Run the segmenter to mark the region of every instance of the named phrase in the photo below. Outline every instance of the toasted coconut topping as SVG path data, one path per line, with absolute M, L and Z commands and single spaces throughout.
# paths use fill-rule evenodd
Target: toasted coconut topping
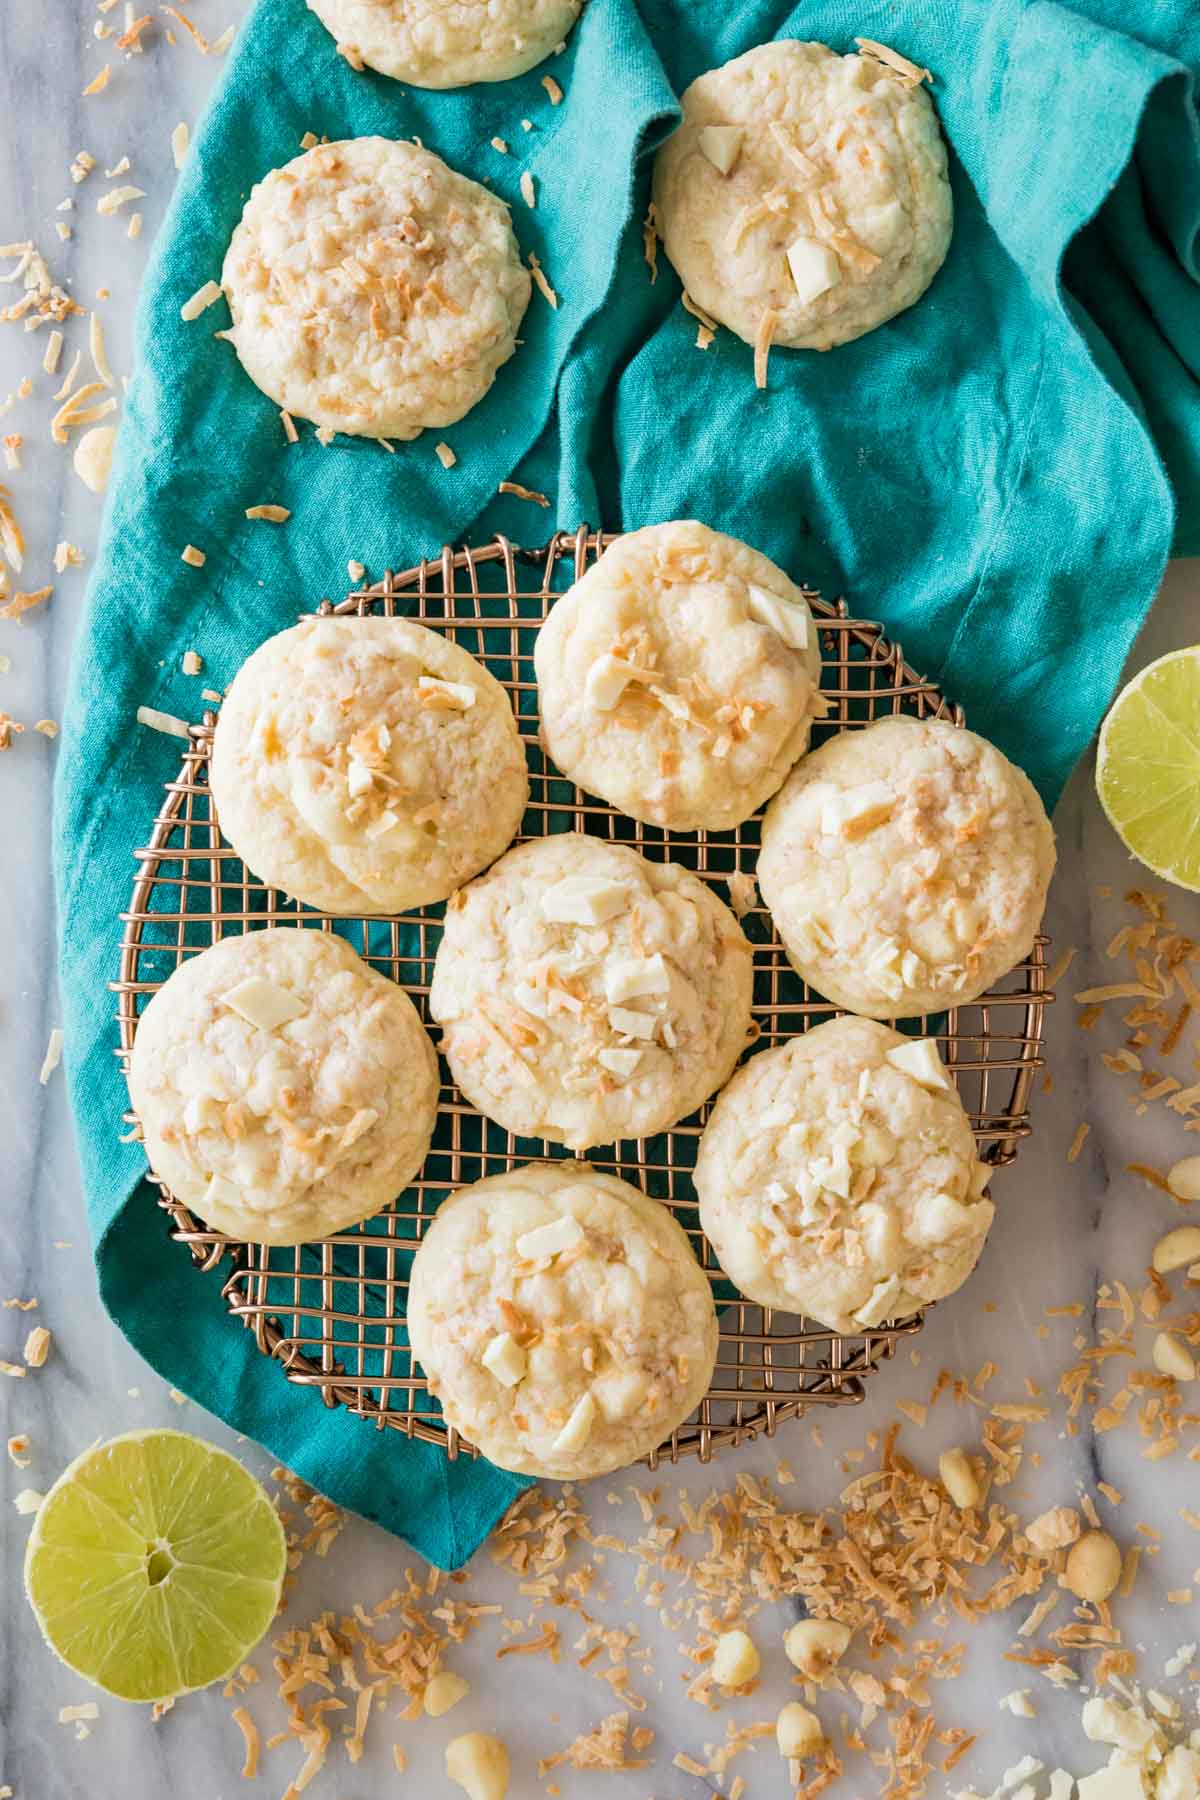
M 97 212 L 103 216 L 112 216 L 128 203 L 145 197 L 145 191 L 135 186 L 126 184 L 118 187 L 101 196 L 97 203 Z
M 754 380 L 756 388 L 762 390 L 766 388 L 769 353 L 778 324 L 778 312 L 773 308 L 766 308 L 763 313 L 755 338 L 754 347 Z
M 253 520 L 261 520 L 276 523 L 282 523 L 287 521 L 291 515 L 290 509 L 274 503 L 264 503 L 245 508 L 245 518 Z
M 187 300 L 180 306 L 180 316 L 186 323 L 195 319 L 222 297 L 222 289 L 216 281 L 209 279 Z
M 456 464 L 458 459 L 455 452 L 448 443 L 441 441 L 435 445 L 435 453 L 443 468 L 448 470 Z
M 173 161 L 176 169 L 181 170 L 184 164 L 190 140 L 190 131 L 188 125 L 181 121 L 172 130 L 170 140 Z
M 532 278 L 539 291 L 547 301 L 553 309 L 557 310 L 559 303 L 559 297 L 543 272 L 541 265 L 536 255 L 531 253 L 528 260 Z
M 544 508 L 549 508 L 551 502 L 547 496 L 513 481 L 501 481 L 498 486 L 498 493 L 507 494 L 535 503 Z
M 25 613 L 45 603 L 53 594 L 53 585 L 48 585 L 39 589 L 28 591 L 16 591 L 9 602 L 0 608 L 0 619 L 19 619 Z
M 906 85 L 916 86 L 924 82 L 932 83 L 933 77 L 929 70 L 915 64 L 890 47 L 873 40 L 855 37 L 855 44 L 863 55 L 876 61 L 903 78 Z
M 206 553 L 189 543 L 184 548 L 181 552 L 181 560 L 190 566 L 197 568 L 203 567 L 206 561 Z
M 534 178 L 528 170 L 522 172 L 519 181 L 519 187 L 522 198 L 527 206 L 532 209 L 537 205 Z
M 112 66 L 106 63 L 94 78 L 81 91 L 81 97 L 91 97 L 103 91 L 108 85 L 112 72 Z M 93 161 L 91 166 L 95 166 Z
M 60 1064 L 64 1038 L 62 1029 L 56 1026 L 50 1032 L 46 1050 L 39 1074 L 39 1081 L 44 1087 L 48 1082 L 51 1075 Z
M 562 102 L 564 96 L 562 88 L 554 78 L 548 74 L 541 77 L 541 84 L 549 97 L 551 104 L 557 106 Z
M 189 738 L 189 727 L 187 721 L 154 708 L 142 705 L 137 708 L 136 716 L 139 723 L 157 731 L 185 739 Z

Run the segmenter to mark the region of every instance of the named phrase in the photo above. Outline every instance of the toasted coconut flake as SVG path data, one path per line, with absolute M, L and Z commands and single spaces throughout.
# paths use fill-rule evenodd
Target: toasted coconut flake
M 34 1327 L 27 1336 L 23 1349 L 23 1357 L 28 1367 L 39 1368 L 45 1364 L 52 1343 L 52 1335 L 46 1327 L 40 1325 Z
M 539 291 L 547 301 L 553 309 L 557 310 L 559 303 L 559 297 L 547 278 L 536 255 L 530 252 L 529 262 L 532 278 Z
M 493 136 L 490 141 L 491 147 L 501 154 L 509 154 L 509 145 L 504 139 L 498 136 Z
M 102 323 L 98 314 L 94 310 L 89 319 L 89 350 L 98 379 L 110 389 L 115 387 L 115 382 L 108 359 Z
M 357 72 L 362 72 L 365 66 L 360 52 L 357 46 L 351 44 L 338 42 L 336 46 L 336 53 L 343 58 L 351 68 Z
M 59 728 L 56 722 L 48 718 L 44 718 L 36 721 L 34 725 L 34 730 L 48 739 L 53 739 L 58 736 Z
M 188 649 L 183 655 L 181 663 L 182 672 L 186 675 L 197 676 L 203 671 L 203 660 L 199 653 L 192 649 Z
M 187 300 L 180 306 L 180 318 L 186 322 L 190 322 L 197 318 L 206 310 L 222 297 L 222 288 L 216 281 L 209 279 Z
M 932 76 L 929 70 L 915 64 L 890 47 L 876 41 L 864 38 L 855 38 L 855 44 L 864 55 L 882 64 L 903 78 L 906 84 L 915 86 L 927 81 L 932 83 Z
M 456 454 L 450 445 L 443 440 L 434 446 L 436 456 L 444 469 L 448 470 L 454 466 L 458 460 Z
M 189 17 L 173 5 L 160 5 L 160 11 L 175 18 L 179 24 L 183 26 L 201 54 L 209 54 L 211 46 Z
M 148 706 L 142 705 L 137 708 L 136 718 L 139 723 L 162 733 L 175 736 L 186 740 L 190 736 L 188 722 L 178 717 Z
M 18 573 L 22 570 L 25 545 L 24 539 L 11 505 L 11 495 L 7 488 L 0 484 L 0 559 L 6 558 L 10 566 Z
M 519 181 L 519 187 L 522 198 L 527 206 L 531 209 L 535 208 L 537 203 L 534 179 L 531 173 L 527 170 L 522 172 Z
M 207 560 L 206 553 L 188 542 L 181 552 L 181 560 L 192 567 L 199 568 L 203 567 Z
M 503 481 L 498 484 L 498 492 L 502 494 L 508 494 L 534 503 L 544 508 L 549 508 L 551 503 L 547 496 L 513 481 Z
M 286 522 L 291 516 L 290 509 L 274 503 L 264 503 L 249 507 L 245 511 L 245 518 L 252 520 L 261 520 L 276 523 Z
M 48 585 L 33 591 L 16 591 L 9 602 L 0 608 L 0 619 L 20 619 L 25 613 L 45 603 L 52 595 L 54 590 L 52 585 Z
M 3 447 L 7 469 L 17 471 L 22 467 L 20 452 L 24 440 L 20 434 L 8 434 L 3 439 Z
M 765 389 L 767 380 L 768 362 L 770 350 L 778 323 L 778 312 L 772 308 L 766 308 L 763 313 L 756 333 L 754 345 L 754 382 L 757 389 Z
M 1067 1161 L 1072 1164 L 1076 1161 L 1082 1150 L 1090 1130 L 1090 1125 L 1086 1122 L 1081 1122 L 1077 1128 L 1067 1152 Z
M 552 105 L 557 106 L 562 102 L 564 96 L 562 88 L 554 78 L 548 74 L 541 77 L 541 84 L 549 97 Z
M 649 269 L 651 285 L 655 284 L 657 277 L 657 251 L 658 239 L 657 208 L 652 200 L 642 226 L 644 259 Z
M 60 387 L 51 397 L 56 401 L 62 401 L 71 394 L 82 360 L 82 351 L 76 351 L 74 358 Z
M 257 1775 L 260 1750 L 260 1739 L 258 1729 L 250 1715 L 244 1707 L 233 1708 L 232 1716 L 241 1731 L 244 1742 L 245 1753 L 242 1774 L 244 1778 L 251 1779 Z
M 112 72 L 112 66 L 106 63 L 92 80 L 81 91 L 81 97 L 91 97 L 103 91 L 108 85 Z M 93 161 L 91 166 L 95 166 Z M 78 179 L 82 179 L 81 175 Z
M 170 140 L 173 162 L 177 171 L 183 168 L 190 140 L 190 131 L 187 123 L 181 121 L 172 130 Z
M 30 1438 L 25 1434 L 15 1434 L 7 1439 L 7 1453 L 14 1466 L 23 1469 L 29 1467 L 32 1459 L 28 1454 L 30 1446 Z
M 125 184 L 118 187 L 101 196 L 97 202 L 97 212 L 103 216 L 112 216 L 128 203 L 145 197 L 145 191 L 133 185 Z
M 58 369 L 64 338 L 62 331 L 56 328 L 50 332 L 43 357 L 42 366 L 45 373 L 53 375 Z
M 50 1032 L 46 1050 L 39 1074 L 40 1085 L 46 1086 L 50 1077 L 60 1064 L 64 1038 L 62 1028 L 54 1027 Z

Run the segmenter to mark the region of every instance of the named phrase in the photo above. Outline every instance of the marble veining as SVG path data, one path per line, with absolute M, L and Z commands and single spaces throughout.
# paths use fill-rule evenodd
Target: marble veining
M 160 1721 L 105 1698 L 86 1742 L 57 1722 L 59 1708 L 91 1697 L 43 1648 L 19 1590 L 26 1523 L 9 1506 L 20 1487 L 46 1487 L 68 1459 L 95 1438 L 152 1422 L 180 1426 L 234 1447 L 262 1474 L 270 1460 L 189 1404 L 180 1408 L 105 1318 L 96 1292 L 61 1072 L 39 1087 L 38 1070 L 55 1011 L 48 839 L 53 744 L 29 731 L 0 761 L 6 875 L 0 886 L 0 1110 L 5 1196 L 0 1232 L 0 1287 L 5 1295 L 37 1295 L 55 1346 L 43 1371 L 0 1385 L 5 1434 L 27 1432 L 34 1447 L 30 1470 L 5 1466 L 4 1607 L 0 1616 L 0 1779 L 18 1800 L 114 1799 L 170 1792 L 179 1800 L 223 1800 L 243 1792 L 282 1793 L 302 1759 L 292 1744 L 266 1755 L 257 1788 L 242 1785 L 242 1742 L 219 1693 L 191 1696 Z M 939 1368 L 973 1372 L 987 1357 L 998 1363 L 995 1397 L 1016 1398 L 1026 1378 L 1050 1390 L 1068 1356 L 1069 1332 L 1039 1336 L 1045 1306 L 1090 1299 L 1101 1275 L 1138 1281 L 1154 1238 L 1179 1216 L 1125 1169 L 1132 1160 L 1164 1165 L 1197 1145 L 1160 1106 L 1137 1118 L 1098 1059 L 1113 1023 L 1080 1034 L 1069 997 L 1049 1011 L 1050 1091 L 1035 1095 L 1035 1136 L 994 1186 L 999 1214 L 979 1273 L 871 1385 L 864 1406 L 819 1414 L 820 1447 L 807 1420 L 715 1463 L 597 1482 L 588 1495 L 597 1528 L 633 1538 L 642 1521 L 629 1490 L 700 1496 L 744 1470 L 768 1475 L 785 1456 L 796 1474 L 788 1503 L 814 1509 L 833 1502 L 844 1480 L 837 1457 L 891 1420 L 897 1400 L 924 1400 Z M 168 138 L 177 120 L 194 121 L 218 66 L 185 41 L 116 60 L 109 91 L 90 100 L 79 93 L 112 52 L 91 37 L 92 12 L 55 0 L 46 8 L 0 8 L 0 237 L 34 237 L 82 302 L 100 301 L 114 369 L 128 373 L 135 288 L 175 178 Z M 478 1635 L 454 1659 L 473 1693 L 443 1721 L 398 1722 L 394 1700 L 372 1729 L 363 1761 L 351 1766 L 338 1747 L 309 1792 L 342 1800 L 394 1792 L 448 1794 L 441 1749 L 461 1729 L 498 1729 L 513 1749 L 513 1800 L 544 1791 L 534 1764 L 618 1707 L 606 1688 L 564 1659 L 494 1661 L 494 1632 Z M 1126 1493 L 1117 1528 L 1126 1539 L 1139 1519 L 1162 1533 L 1162 1548 L 1119 1617 L 1149 1679 L 1195 1626 L 1195 1611 L 1166 1604 L 1166 1590 L 1187 1585 L 1200 1561 L 1200 1540 L 1178 1517 L 1196 1491 L 1195 1464 L 1145 1462 L 1135 1430 L 1069 1438 L 1043 1426 L 1034 1439 L 1044 1457 L 1002 1495 L 1027 1517 L 1049 1504 L 1074 1502 L 1077 1482 L 1110 1481 Z M 603 1791 L 606 1800 L 701 1800 L 710 1784 L 672 1766 L 677 1750 L 700 1757 L 726 1721 L 770 1717 L 790 1691 L 779 1643 L 786 1609 L 765 1609 L 753 1628 L 766 1659 L 761 1692 L 711 1717 L 684 1698 L 679 1644 L 633 1590 L 634 1559 L 610 1556 L 593 1610 L 611 1624 L 635 1621 L 653 1654 L 642 1723 L 657 1733 L 646 1769 L 616 1776 L 555 1772 L 564 1800 Z M 1085 1771 L 1101 1760 L 1082 1740 L 1077 1698 L 1002 1660 L 1017 1621 L 1012 1614 L 971 1629 L 966 1675 L 938 1700 L 939 1719 L 981 1733 L 948 1785 L 989 1785 L 1026 1752 Z M 29 338 L 13 327 L 0 331 L 0 399 L 32 370 L 37 390 L 4 427 L 26 435 L 25 469 L 9 477 L 29 542 L 27 569 L 41 584 L 59 538 L 93 548 L 101 510 L 47 436 L 49 387 Z M 1111 975 L 1102 950 L 1120 917 L 1094 890 L 1139 879 L 1100 815 L 1086 767 L 1078 771 L 1056 815 L 1060 859 L 1047 922 L 1058 944 L 1081 947 L 1065 990 Z M 67 571 L 49 607 L 20 626 L 0 623 L 0 649 L 13 663 L 0 682 L 0 707 L 18 719 L 57 717 L 86 571 Z M 290 1609 L 294 1620 L 383 1598 L 414 1558 L 381 1531 L 352 1520 L 326 1560 L 306 1559 Z M 1194 637 L 1200 562 L 1173 566 L 1132 665 Z M 142 240 L 127 240 L 124 219 L 96 216 L 101 176 L 127 154 L 144 198 Z M 923 1432 L 907 1424 L 902 1444 L 926 1468 L 949 1441 L 973 1442 L 972 1423 L 944 1399 Z M 770 1744 L 738 1762 L 753 1800 L 782 1800 L 790 1787 Z M 525 1616 L 511 1581 L 480 1555 L 470 1591 Z M 255 1658 L 269 1679 L 245 1701 L 266 1735 L 282 1723 L 266 1651 Z M 200 0 L 196 20 L 211 37 L 246 11 L 243 0 Z M 859 1758 L 834 1793 L 856 1800 L 880 1790 L 883 1778 Z M 16 1359 L 31 1316 L 0 1312 L 0 1358 Z M 1018 1721 L 997 1705 L 1016 1686 L 1033 1687 L 1038 1719 Z M 1175 894 L 1172 912 L 1183 930 L 1200 937 L 1200 898 Z M 101 164 L 91 181 L 75 188 L 66 168 L 81 147 Z M 1066 1154 L 1081 1119 L 1092 1131 L 1075 1163 Z M 396 1776 L 391 1751 L 397 1741 L 408 1754 L 408 1775 Z M 73 225 L 74 240 L 57 244 L 55 218 Z

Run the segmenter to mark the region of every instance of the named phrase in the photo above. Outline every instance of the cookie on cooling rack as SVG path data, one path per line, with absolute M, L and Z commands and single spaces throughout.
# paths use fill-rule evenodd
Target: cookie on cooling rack
M 694 521 L 677 521 L 637 530 L 618 539 L 554 606 L 536 638 L 535 658 L 544 745 L 555 763 L 572 781 L 634 817 L 673 831 L 724 830 L 740 824 L 764 803 L 807 747 L 812 721 L 820 709 L 818 633 L 803 592 L 773 563 L 749 546 Z
M 411 142 L 366 136 L 315 147 L 270 173 L 253 188 L 226 254 L 221 280 L 234 321 L 228 336 L 250 378 L 279 406 L 332 432 L 407 440 L 461 419 L 488 391 L 500 366 L 511 356 L 531 291 L 512 231 L 508 209 L 494 194 L 449 168 L 439 157 Z
M 834 1330 L 851 1333 L 905 1316 L 959 1288 L 978 1260 L 995 1209 L 982 1195 L 986 1178 L 960 1098 L 931 1039 L 909 1038 L 870 1020 L 843 1016 L 752 1058 L 720 1095 L 703 1134 L 694 1177 L 702 1226 L 723 1269 L 746 1296 L 765 1306 L 808 1316 Z
M 321 910 L 342 915 L 393 913 L 441 900 L 500 854 L 517 831 L 529 793 L 524 752 L 507 695 L 492 675 L 467 651 L 434 631 L 401 618 L 314 617 L 265 641 L 242 666 L 223 701 L 214 737 L 209 778 L 223 834 L 257 877 Z
M 651 1135 L 683 1119 L 726 1080 L 748 1039 L 751 1024 L 752 952 L 733 914 L 703 881 L 676 864 L 651 862 L 627 846 L 577 834 L 563 834 L 520 845 L 452 899 L 429 993 L 432 1017 L 443 1027 L 442 1049 L 462 1093 L 485 1114 L 518 1136 L 564 1144 L 573 1150 Z
M 755 48 L 695 80 L 682 96 L 683 123 L 657 154 L 653 196 L 666 252 L 694 302 L 749 343 L 824 350 L 859 337 L 913 304 L 928 286 L 945 257 L 951 235 L 952 209 L 946 153 L 933 106 L 913 65 L 894 67 L 871 54 L 839 55 L 820 43 L 784 39 Z
M 710 1383 L 719 1335 L 711 1288 L 682 1229 L 668 1208 L 625 1182 L 578 1162 L 522 1166 L 459 1191 L 441 1205 L 414 1258 L 406 1315 L 411 1344 L 448 1421 L 493 1462 L 512 1471 L 559 1479 L 582 1479 L 626 1466 L 659 1446 L 698 1404 Z
M 797 767 L 766 811 L 757 873 L 760 889 L 795 969 L 813 988 L 840 1007 L 874 1017 L 911 1017 L 975 999 L 1031 952 L 1055 862 L 1054 836 L 1041 801 L 1026 776 L 983 738 L 946 721 L 895 716 L 834 736 Z
M 443 0 L 308 0 L 308 4 L 342 47 L 385 75 L 428 89 L 450 89 L 478 82 L 498 82 L 522 75 L 550 54 L 568 34 L 580 11 L 582 0 L 457 0 L 450 6 Z
M 183 961 L 150 1001 L 139 1021 L 130 1060 L 129 1087 L 152 1169 L 173 1194 L 209 1226 L 239 1240 L 280 1245 L 303 1243 L 342 1230 L 374 1214 L 399 1195 L 425 1161 L 435 1121 L 439 1078 L 434 1050 L 411 1001 L 399 986 L 371 969 L 344 940 L 318 929 L 266 928 L 226 939 Z

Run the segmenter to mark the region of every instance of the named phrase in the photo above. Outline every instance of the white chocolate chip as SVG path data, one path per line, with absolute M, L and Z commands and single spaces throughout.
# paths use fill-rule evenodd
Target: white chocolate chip
M 722 1633 L 717 1639 L 710 1668 L 713 1678 L 719 1686 L 725 1689 L 740 1688 L 754 1679 L 761 1667 L 761 1658 L 750 1636 L 744 1630 L 736 1629 Z
M 643 1052 L 639 1049 L 631 1047 L 603 1047 L 597 1053 L 597 1059 L 600 1064 L 621 1080 L 627 1080 L 634 1074 L 642 1058 Z
M 866 1328 L 877 1326 L 894 1315 L 896 1303 L 901 1291 L 901 1284 L 897 1276 L 892 1275 L 885 1280 L 878 1282 L 867 1300 L 853 1316 L 857 1323 Z
M 910 1232 L 913 1243 L 936 1246 L 973 1231 L 975 1209 L 966 1207 L 945 1193 L 921 1194 L 914 1207 Z
M 261 977 L 252 975 L 222 996 L 223 1003 L 249 1023 L 266 1031 L 270 1031 L 305 1014 L 308 1009 L 297 997 L 285 989 Z
M 823 835 L 855 839 L 864 836 L 888 819 L 894 809 L 894 795 L 886 782 L 872 781 L 846 791 L 837 793 L 824 802 L 821 813 L 821 830 Z
M 700 128 L 697 138 L 698 147 L 703 156 L 723 175 L 728 175 L 739 158 L 744 136 L 743 128 L 735 125 L 711 125 Z
M 509 1782 L 509 1760 L 506 1748 L 500 1740 L 480 1732 L 470 1732 L 453 1740 L 446 1746 L 445 1759 L 447 1777 L 465 1790 L 469 1800 L 505 1800 Z
M 525 1349 L 519 1345 L 508 1331 L 494 1336 L 481 1356 L 481 1362 L 504 1387 L 511 1388 L 518 1384 L 526 1373 L 528 1360 Z
M 460 1676 L 452 1672 L 443 1670 L 431 1677 L 424 1690 L 422 1702 L 423 1709 L 427 1716 L 436 1718 L 445 1714 L 470 1691 L 469 1684 Z
M 747 587 L 747 610 L 755 621 L 771 629 L 791 647 L 800 650 L 807 648 L 810 640 L 810 615 L 806 604 L 786 601 L 751 583 Z
M 476 699 L 476 690 L 470 684 L 460 683 L 420 674 L 416 683 L 418 694 L 437 695 L 453 710 L 466 710 L 474 706 Z
M 776 1739 L 780 1754 L 787 1759 L 802 1759 L 818 1751 L 824 1743 L 824 1734 L 818 1716 L 798 1702 L 790 1702 L 784 1706 L 778 1715 L 776 1725 Z
M 584 1236 L 583 1229 L 573 1214 L 565 1213 L 552 1220 L 529 1230 L 516 1240 L 517 1253 L 525 1260 L 537 1261 L 549 1256 L 553 1256 L 577 1244 Z
M 615 709 L 626 687 L 633 678 L 634 671 L 632 665 L 623 660 L 605 652 L 590 666 L 585 682 L 585 694 L 590 705 L 597 711 L 609 712 Z
M 840 282 L 840 264 L 836 253 L 830 248 L 809 237 L 801 236 L 794 240 L 787 249 L 786 257 L 798 298 L 802 305 L 807 305 Z
M 1082 1708 L 1081 1721 L 1086 1738 L 1139 1756 L 1155 1743 L 1158 1728 L 1141 1711 L 1122 1706 L 1102 1696 L 1092 1696 Z
M 577 1401 L 566 1423 L 553 1441 L 551 1448 L 553 1454 L 571 1454 L 581 1449 L 588 1440 L 597 1409 L 596 1402 L 589 1390 Z
M 77 442 L 73 456 L 73 466 L 76 474 L 90 491 L 99 495 L 106 491 L 110 475 L 116 432 L 116 427 L 103 425 L 92 427 Z
M 630 999 L 669 991 L 670 976 L 660 952 L 648 957 L 624 957 L 611 959 L 604 971 L 605 997 L 610 1004 L 621 1004 Z
M 1183 1226 L 1169 1232 L 1156 1243 L 1153 1253 L 1153 1269 L 1160 1274 L 1170 1273 L 1200 1258 L 1200 1226 Z
M 619 1035 L 635 1037 L 649 1040 L 653 1038 L 655 1029 L 655 1019 L 650 1015 L 618 1006 L 611 1006 L 608 1012 L 609 1027 Z
M 1190 1382 L 1196 1378 L 1197 1368 L 1195 1360 L 1187 1346 L 1176 1336 L 1165 1331 L 1157 1333 L 1152 1350 L 1152 1358 L 1157 1369 L 1165 1375 L 1178 1381 Z
M 920 1037 L 895 1047 L 886 1053 L 886 1061 L 928 1090 L 948 1090 L 951 1085 L 949 1076 L 941 1060 L 934 1040 Z
M 593 1385 L 592 1392 L 605 1421 L 614 1422 L 631 1415 L 644 1399 L 649 1383 L 645 1373 L 637 1369 L 613 1370 L 602 1376 Z
M 588 876 L 570 876 L 556 883 L 541 895 L 540 907 L 543 917 L 549 921 L 587 925 L 599 925 L 625 911 L 629 906 L 630 892 L 627 883 L 602 877 Z

